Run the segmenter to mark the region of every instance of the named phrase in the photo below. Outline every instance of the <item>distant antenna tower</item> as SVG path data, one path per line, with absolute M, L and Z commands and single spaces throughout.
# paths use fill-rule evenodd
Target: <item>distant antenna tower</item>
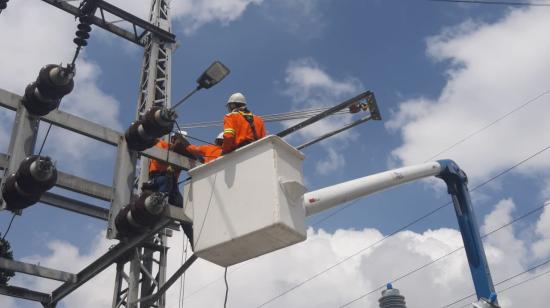
M 391 283 L 387 283 L 387 289 L 382 291 L 382 296 L 379 300 L 379 302 L 380 308 L 406 308 L 406 305 L 404 296 L 400 295 L 400 293 L 398 289 L 394 289 Z

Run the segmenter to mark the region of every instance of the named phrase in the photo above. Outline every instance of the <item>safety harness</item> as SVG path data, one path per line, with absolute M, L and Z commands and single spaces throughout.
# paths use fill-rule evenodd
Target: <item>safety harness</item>
M 254 122 L 254 117 L 252 113 L 248 113 L 246 114 L 243 112 L 241 112 L 241 114 L 249 124 L 251 128 L 254 137 L 254 141 L 259 139 L 257 133 Z

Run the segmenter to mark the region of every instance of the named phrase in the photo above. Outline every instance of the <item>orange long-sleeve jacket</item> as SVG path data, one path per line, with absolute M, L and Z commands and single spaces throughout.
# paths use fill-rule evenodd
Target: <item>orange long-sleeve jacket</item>
M 149 174 L 154 173 L 164 173 L 171 172 L 176 177 L 174 178 L 179 178 L 179 176 L 181 172 L 182 171 L 162 161 L 157 160 L 153 159 L 150 159 L 149 166 Z M 171 144 L 164 140 L 160 139 L 155 145 L 155 147 L 158 147 L 162 149 L 169 149 Z M 173 151 L 174 149 L 172 146 L 171 150 Z
M 266 132 L 263 120 L 261 117 L 245 111 L 233 111 L 233 112 L 226 114 L 224 118 L 224 139 L 222 147 L 223 153 L 228 153 L 244 145 L 262 138 L 266 136 Z M 255 137 L 252 127 L 252 122 L 256 133 Z M 250 123 L 247 118 L 253 118 Z
M 169 164 L 153 159 L 151 159 L 149 165 L 149 173 L 157 173 L 166 172 L 168 168 Z M 162 149 L 168 149 L 170 145 L 167 141 L 161 139 L 154 146 Z
M 212 145 L 202 145 L 198 146 L 190 144 L 186 148 L 187 151 L 197 156 L 200 156 L 204 158 L 204 163 L 207 163 L 219 157 L 222 153 L 222 149 L 220 146 Z

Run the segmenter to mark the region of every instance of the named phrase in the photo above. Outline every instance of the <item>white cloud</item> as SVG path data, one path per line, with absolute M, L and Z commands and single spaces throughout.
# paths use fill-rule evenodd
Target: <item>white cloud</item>
M 536 257 L 540 258 L 550 254 L 550 210 L 547 206 L 542 214 L 539 219 L 536 225 L 536 234 L 539 238 L 533 245 L 533 251 Z M 547 205 L 550 201 L 547 201 Z
M 326 175 L 332 172 L 340 169 L 345 166 L 345 160 L 342 154 L 338 153 L 333 148 L 327 147 L 326 150 L 328 156 L 327 160 L 318 161 L 316 165 L 316 172 L 322 175 Z
M 195 31 L 200 27 L 209 22 L 217 21 L 225 25 L 239 18 L 249 5 L 260 5 L 264 0 L 227 0 L 223 1 L 209 0 L 184 0 L 182 1 L 175 1 L 172 3 L 176 20 L 183 25 L 184 31 L 188 34 Z
M 292 61 L 289 65 L 286 70 L 284 94 L 290 97 L 293 103 L 293 110 L 299 110 L 332 107 L 342 101 L 358 94 L 362 89 L 362 85 L 357 79 L 349 77 L 338 80 L 331 76 L 316 62 L 312 59 L 308 58 Z M 337 144 L 340 149 L 344 149 L 349 143 L 349 141 L 356 139 L 358 136 L 351 131 L 345 131 L 330 138 L 322 144 L 328 158 L 323 161 L 318 162 L 317 167 L 318 174 L 327 174 L 329 172 L 345 165 L 345 160 L 342 154 L 336 152 L 333 147 Z M 350 122 L 352 118 L 350 114 L 344 114 L 330 117 L 316 123 L 300 130 L 291 136 L 291 140 L 302 141 L 308 141 L 323 134 L 337 129 Z M 283 124 L 289 126 L 296 123 L 290 121 Z M 337 165 L 330 165 L 334 163 Z
M 264 306 L 267 307 L 335 307 L 352 300 L 418 267 L 462 246 L 461 234 L 456 230 L 443 228 L 419 233 L 408 231 L 401 232 L 373 248 L 364 251 L 337 266 L 334 265 L 380 240 L 384 235 L 376 229 L 350 230 L 337 230 L 333 235 L 322 230 L 309 229 L 307 241 L 231 267 L 228 274 L 230 307 L 255 307 L 325 269 L 334 267 L 298 288 Z M 393 284 L 405 295 L 409 307 L 439 307 L 472 292 L 473 287 L 464 251 L 460 251 Z M 522 241 L 515 237 L 513 230 L 507 228 L 496 233 L 484 242 L 494 281 L 498 282 L 531 266 L 534 258 L 527 255 L 532 243 Z M 206 261 L 198 260 L 187 273 L 184 306 L 193 307 L 210 307 L 222 305 L 224 296 L 223 269 Z M 104 234 L 100 234 L 88 248 L 79 249 L 65 242 L 52 242 L 47 246 L 52 250 L 48 255 L 23 258 L 30 262 L 38 262 L 42 265 L 74 272 L 106 252 L 111 242 L 104 239 Z M 115 271 L 111 268 L 87 284 L 61 302 L 61 307 L 105 307 L 110 305 Z M 546 285 L 543 278 L 530 284 L 499 295 L 501 304 L 507 306 L 544 307 L 541 303 L 550 300 L 549 292 L 541 292 Z M 509 221 L 515 206 L 511 200 L 505 199 L 498 203 L 495 210 L 485 217 L 483 230 L 491 230 Z M 180 265 L 183 238 L 182 232 L 177 232 L 169 241 L 168 274 L 173 273 Z M 48 290 L 59 284 L 18 277 L 15 282 L 23 283 L 31 289 Z M 349 307 L 378 307 L 377 299 L 380 293 L 376 292 Z M 167 293 L 167 307 L 178 307 L 179 281 Z M 542 272 L 542 269 L 509 282 L 516 283 Z M 540 219 L 548 223 L 546 212 Z M 547 258 L 550 253 L 547 251 L 543 258 Z M 10 304 L 13 308 L 22 306 Z M 502 284 L 497 290 L 507 286 Z M 542 226 L 538 231 L 545 232 Z
M 550 26 L 549 11 L 530 9 L 526 10 L 512 10 L 500 20 L 492 24 L 468 22 L 450 29 L 428 40 L 428 53 L 434 60 L 448 62 L 447 82 L 437 99 L 417 98 L 402 102 L 386 127 L 400 131 L 404 143 L 393 151 L 393 155 L 406 165 L 421 162 L 427 159 L 522 104 L 548 90 L 549 86 L 546 76 L 550 75 L 550 61 L 546 55 L 550 52 L 550 39 L 544 29 Z M 471 178 L 484 177 L 491 173 L 517 162 L 547 145 L 540 137 L 543 132 L 550 130 L 550 123 L 544 118 L 550 107 L 550 93 L 486 130 L 438 157 L 455 159 L 468 173 Z M 538 159 L 523 167 L 523 171 L 548 166 L 548 160 Z

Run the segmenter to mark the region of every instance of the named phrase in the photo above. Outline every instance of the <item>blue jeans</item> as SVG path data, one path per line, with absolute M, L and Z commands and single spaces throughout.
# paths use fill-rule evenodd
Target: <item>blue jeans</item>
M 183 207 L 183 197 L 179 191 L 179 190 L 175 176 L 164 173 L 160 173 L 156 174 L 150 174 L 150 181 L 155 191 L 166 193 L 168 193 L 169 199 L 169 203 L 175 206 L 179 207 Z

